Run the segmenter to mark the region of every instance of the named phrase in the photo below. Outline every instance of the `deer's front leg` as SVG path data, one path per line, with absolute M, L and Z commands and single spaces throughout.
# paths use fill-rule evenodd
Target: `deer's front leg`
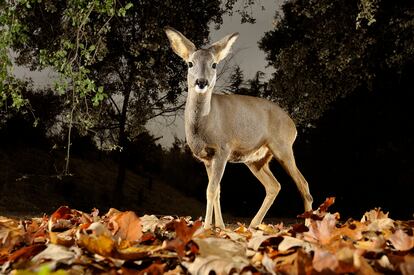
M 209 181 L 206 194 L 207 196 L 207 204 L 204 229 L 210 229 L 212 225 L 213 210 L 214 208 L 215 216 L 215 225 L 220 228 L 224 228 L 224 224 L 221 212 L 220 204 L 219 200 L 220 184 L 221 178 L 222 178 L 227 160 L 224 158 L 213 158 L 210 164 L 206 164 L 206 167 L 209 178 Z

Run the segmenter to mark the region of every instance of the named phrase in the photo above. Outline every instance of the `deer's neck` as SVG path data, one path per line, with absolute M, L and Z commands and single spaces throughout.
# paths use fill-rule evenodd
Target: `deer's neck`
M 185 117 L 186 131 L 190 130 L 191 133 L 196 134 L 199 132 L 199 128 L 203 125 L 203 120 L 207 119 L 208 115 L 210 114 L 211 108 L 211 104 L 212 90 L 208 91 L 204 94 L 200 94 L 193 90 L 189 89 L 186 103 L 185 112 Z

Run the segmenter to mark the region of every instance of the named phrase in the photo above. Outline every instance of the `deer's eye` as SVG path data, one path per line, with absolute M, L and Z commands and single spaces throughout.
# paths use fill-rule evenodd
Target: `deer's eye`
M 193 67 L 193 63 L 192 62 L 188 62 L 188 67 L 191 68 Z
M 216 69 L 217 65 L 217 63 L 213 63 L 212 66 L 213 69 Z

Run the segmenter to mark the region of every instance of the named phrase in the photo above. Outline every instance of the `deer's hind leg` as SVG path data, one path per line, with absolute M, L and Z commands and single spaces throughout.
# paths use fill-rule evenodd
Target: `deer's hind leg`
M 262 223 L 263 219 L 277 196 L 281 188 L 280 184 L 273 175 L 269 167 L 269 163 L 272 157 L 269 153 L 264 159 L 254 162 L 245 163 L 251 171 L 262 184 L 265 188 L 266 194 L 265 198 L 259 210 L 251 222 L 249 227 L 256 227 Z
M 294 181 L 300 193 L 304 203 L 304 207 L 305 211 L 309 211 L 313 209 L 312 208 L 313 199 L 310 193 L 308 183 L 302 174 L 297 167 L 294 156 L 293 149 L 291 144 L 284 143 L 280 143 L 276 144 L 268 145 L 274 156 L 285 170 L 291 177 Z

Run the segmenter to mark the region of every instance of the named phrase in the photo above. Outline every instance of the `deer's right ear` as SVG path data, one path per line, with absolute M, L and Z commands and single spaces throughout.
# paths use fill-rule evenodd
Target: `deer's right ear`
M 181 33 L 178 31 L 170 27 L 165 27 L 164 30 L 170 42 L 172 48 L 174 52 L 187 62 L 188 61 L 191 54 L 196 51 L 196 48 L 194 44 Z

